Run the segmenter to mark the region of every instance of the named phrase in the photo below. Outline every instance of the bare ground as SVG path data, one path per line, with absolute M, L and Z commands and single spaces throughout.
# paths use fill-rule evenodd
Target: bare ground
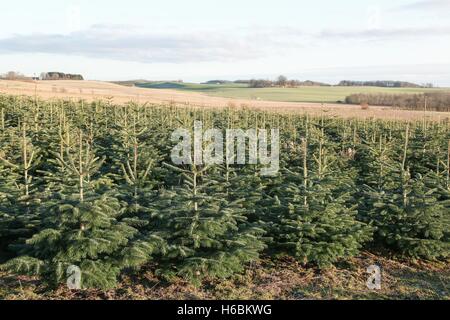
M 214 300 L 229 299 L 246 300 L 250 299 L 267 300 L 374 299 L 427 299 L 450 300 L 450 271 L 448 262 L 403 261 L 398 259 L 382 257 L 366 252 L 359 256 L 342 262 L 327 270 L 320 270 L 302 267 L 298 262 L 290 258 L 268 259 L 253 265 L 242 274 L 227 280 L 206 281 L 198 288 L 181 280 L 170 283 L 163 282 L 154 275 L 151 266 L 136 276 L 123 276 L 118 289 L 107 291 L 89 290 L 71 291 L 62 286 L 54 290 L 49 290 L 35 278 L 14 276 L 0 273 L 0 299 L 19 300 L 67 299 L 84 300 L 112 299 L 117 300 L 185 300 Z M 369 290 L 366 285 L 367 277 L 366 268 L 374 263 L 382 267 L 382 290 Z
M 393 109 L 389 107 L 371 107 L 367 110 L 363 110 L 360 106 L 341 104 L 300 103 L 235 99 L 208 96 L 203 94 L 165 89 L 151 89 L 122 86 L 106 82 L 94 81 L 43 81 L 29 82 L 0 80 L 0 93 L 7 94 L 35 96 L 45 99 L 63 98 L 70 99 L 83 99 L 87 101 L 110 99 L 116 103 L 125 103 L 131 101 L 142 103 L 162 103 L 200 107 L 224 107 L 232 105 L 238 107 L 246 107 L 281 112 L 293 112 L 315 114 L 321 114 L 325 111 L 330 115 L 347 118 L 368 118 L 402 120 L 414 120 L 423 119 L 425 112 Z M 450 113 L 436 112 L 427 112 L 425 116 L 430 120 L 436 121 L 450 119 Z

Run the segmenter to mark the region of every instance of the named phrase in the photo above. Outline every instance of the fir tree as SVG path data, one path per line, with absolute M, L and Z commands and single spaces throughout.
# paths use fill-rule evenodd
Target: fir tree
M 39 154 L 39 149 L 33 146 L 28 136 L 28 123 L 22 122 L 19 136 L 16 135 L 14 131 L 10 131 L 9 141 L 3 136 L 4 145 L 0 150 L 0 177 L 1 181 L 0 190 L 0 215 L 2 216 L 0 222 L 0 229 L 2 233 L 1 239 L 3 250 L 8 250 L 8 247 L 19 244 L 26 238 L 32 235 L 35 230 L 39 227 L 40 222 L 40 218 L 37 210 L 40 200 L 37 196 L 34 181 L 34 174 L 41 161 Z
M 365 220 L 373 224 L 376 229 L 375 238 L 378 243 L 391 248 L 405 255 L 420 258 L 434 259 L 448 256 L 449 248 L 448 236 L 449 224 L 449 214 L 447 202 L 442 201 L 442 195 L 445 199 L 445 190 L 434 182 L 434 186 L 430 184 L 430 175 L 434 177 L 432 181 L 439 181 L 432 170 L 426 175 L 417 174 L 415 178 L 411 177 L 410 171 L 407 165 L 407 152 L 409 144 L 409 126 L 408 124 L 404 137 L 403 157 L 401 162 L 397 163 L 381 158 L 375 159 L 380 167 L 390 161 L 388 166 L 384 166 L 385 170 L 372 171 L 369 175 L 374 177 L 368 181 L 378 181 L 376 185 L 366 185 L 365 201 L 368 205 L 365 212 Z
M 118 197 L 125 203 L 124 210 L 121 221 L 141 231 L 130 241 L 130 245 L 124 250 L 124 262 L 127 267 L 137 268 L 152 260 L 153 256 L 166 253 L 166 243 L 162 236 L 160 225 L 160 218 L 158 213 L 154 208 L 154 202 L 156 201 L 158 182 L 152 175 L 158 161 L 160 161 L 158 154 L 152 149 L 148 148 L 145 137 L 146 128 L 140 128 L 135 116 L 129 126 L 126 123 L 123 129 L 126 133 L 123 137 L 121 148 L 127 156 L 123 162 L 119 164 L 121 171 L 121 179 L 118 179 L 119 183 L 119 192 Z
M 274 239 L 274 244 L 278 251 L 291 255 L 305 264 L 315 264 L 321 267 L 326 267 L 335 262 L 340 258 L 352 256 L 358 253 L 364 242 L 368 241 L 371 236 L 371 228 L 355 219 L 357 213 L 355 206 L 348 204 L 351 196 L 352 181 L 343 174 L 339 175 L 331 166 L 331 156 L 323 144 L 323 135 L 319 142 L 318 155 L 314 157 L 317 165 L 314 171 L 308 167 L 308 144 L 305 138 L 302 143 L 303 157 L 303 168 L 300 172 L 287 169 L 282 173 L 282 183 L 274 190 L 272 204 L 268 210 L 267 221 L 272 225 L 270 234 Z
M 229 201 L 224 189 L 227 186 L 219 186 L 219 181 L 210 179 L 207 174 L 208 168 L 193 165 L 183 169 L 167 165 L 182 174 L 183 182 L 182 186 L 162 191 L 158 205 L 159 212 L 164 221 L 167 240 L 169 247 L 167 255 L 162 258 L 162 267 L 158 272 L 166 277 L 179 276 L 196 283 L 207 277 L 216 277 L 223 278 L 231 276 L 234 272 L 241 272 L 246 264 L 257 259 L 264 245 L 258 238 L 261 231 L 248 225 L 242 206 L 243 198 L 233 201 Z
M 54 284 L 65 282 L 67 268 L 74 265 L 80 268 L 82 273 L 81 281 L 84 288 L 99 288 L 106 289 L 116 285 L 117 278 L 123 266 L 122 250 L 128 245 L 128 239 L 134 236 L 136 229 L 118 221 L 120 214 L 120 203 L 109 194 L 107 186 L 94 176 L 102 164 L 102 160 L 97 158 L 90 145 L 84 142 L 82 130 L 79 131 L 76 156 L 67 150 L 65 159 L 57 158 L 60 165 L 65 168 L 70 175 L 65 177 L 67 182 L 72 184 L 71 188 L 67 188 L 49 197 L 42 208 L 42 223 L 41 230 L 28 240 L 20 252 L 21 256 L 8 262 L 2 267 L 15 272 L 42 275 L 44 279 Z

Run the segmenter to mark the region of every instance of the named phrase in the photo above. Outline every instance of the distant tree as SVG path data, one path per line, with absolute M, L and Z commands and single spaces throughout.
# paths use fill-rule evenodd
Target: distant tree
M 269 80 L 259 79 L 251 79 L 249 83 L 249 87 L 254 88 L 262 88 L 269 87 L 273 86 L 273 82 Z
M 381 87 L 412 88 L 419 88 L 423 86 L 421 86 L 413 83 L 401 81 L 355 81 L 343 80 L 337 85 L 340 86 L 368 86 Z
M 401 109 L 424 110 L 424 102 L 426 97 L 428 111 L 450 112 L 450 94 L 445 92 L 429 92 L 431 93 L 419 94 L 386 94 L 382 93 L 374 94 L 354 94 L 346 97 L 346 103 L 351 104 L 357 104 L 368 103 L 369 105 L 386 106 L 390 106 Z
M 84 80 L 83 76 L 79 74 L 67 74 L 59 72 L 42 72 L 40 76 L 41 80 Z
M 278 86 L 285 87 L 287 85 L 288 81 L 287 77 L 283 75 L 280 75 L 277 79 L 276 85 L 277 84 Z
M 18 72 L 14 71 L 8 71 L 3 77 L 4 79 L 9 80 L 15 80 L 24 79 L 25 77 L 24 75 Z
M 290 87 L 294 87 L 292 88 L 300 86 L 303 84 L 298 80 L 290 80 L 286 82 L 288 83 L 286 84 Z

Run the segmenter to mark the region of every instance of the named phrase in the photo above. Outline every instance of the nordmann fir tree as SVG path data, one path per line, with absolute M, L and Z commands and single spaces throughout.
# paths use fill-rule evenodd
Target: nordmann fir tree
M 420 258 L 433 259 L 447 257 L 449 253 L 449 219 L 448 200 L 445 200 L 445 189 L 441 188 L 436 184 L 437 180 L 432 170 L 426 175 L 418 174 L 413 178 L 407 165 L 407 157 L 410 135 L 410 125 L 408 124 L 405 131 L 402 162 L 395 165 L 384 166 L 384 173 L 380 170 L 373 173 L 379 177 L 374 177 L 369 181 L 378 181 L 376 186 L 367 186 L 366 197 L 369 206 L 365 214 L 366 220 L 376 227 L 375 239 L 379 245 L 383 245 L 395 250 L 404 255 Z M 387 161 L 380 158 L 377 161 L 381 167 Z M 434 182 L 429 184 L 431 175 Z
M 94 288 L 107 289 L 115 286 L 119 274 L 123 266 L 123 257 L 122 252 L 128 243 L 128 239 L 135 235 L 136 230 L 124 223 L 118 222 L 120 214 L 120 205 L 116 198 L 110 196 L 110 191 L 106 182 L 96 175 L 103 161 L 95 156 L 95 152 L 83 137 L 83 132 L 79 130 L 77 138 L 76 150 L 66 149 L 65 158 L 57 157 L 59 165 L 67 169 L 68 177 L 59 177 L 67 186 L 64 190 L 54 193 L 43 203 L 41 216 L 42 220 L 41 230 L 28 240 L 25 247 L 20 252 L 21 256 L 5 263 L 2 267 L 13 272 L 40 275 L 51 284 L 65 283 L 67 276 L 66 271 L 70 266 L 76 266 L 81 269 L 81 284 L 83 288 Z
M 267 244 L 271 239 L 266 236 L 265 224 L 262 219 L 262 211 L 260 207 L 263 197 L 265 185 L 264 182 L 265 177 L 261 177 L 260 172 L 257 165 L 246 165 L 240 168 L 227 164 L 225 165 L 215 165 L 209 172 L 208 179 L 215 182 L 211 186 L 210 193 L 219 195 L 223 195 L 226 200 L 227 206 L 233 213 L 241 235 L 245 235 L 248 239 L 245 241 L 248 243 L 247 248 L 250 255 L 254 252 L 253 254 L 258 253 L 267 248 Z M 255 261 L 259 256 L 255 255 Z
M 19 246 L 26 238 L 31 236 L 38 229 L 40 222 L 40 218 L 37 210 L 40 200 L 35 189 L 33 178 L 36 169 L 41 162 L 39 151 L 31 142 L 28 136 L 28 126 L 26 122 L 22 121 L 18 130 L 13 128 L 7 131 L 3 119 L 0 153 L 0 225 L 1 235 L 0 240 L 3 250 L 8 251 L 10 255 L 14 250 L 12 247 Z
M 311 157 L 309 153 L 309 139 L 303 138 L 301 144 L 302 155 L 301 160 L 302 164 L 299 169 L 284 168 L 281 174 L 280 184 L 271 192 L 272 200 L 267 212 L 266 220 L 270 226 L 270 234 L 274 240 L 273 248 L 282 254 L 291 255 L 304 264 L 312 264 L 322 267 L 327 267 L 341 258 L 352 256 L 358 253 L 364 243 L 371 239 L 371 228 L 365 224 L 356 220 L 357 211 L 355 205 L 351 204 L 352 190 L 352 181 L 345 172 L 341 173 L 340 168 L 336 166 L 337 161 L 336 156 L 326 145 L 324 125 L 322 120 L 318 134 L 316 153 Z
M 163 254 L 167 251 L 167 246 L 165 241 L 162 237 L 160 225 L 160 216 L 157 210 L 153 210 L 154 204 L 156 200 L 158 183 L 152 175 L 153 171 L 160 159 L 158 154 L 153 148 L 149 148 L 146 143 L 146 134 L 147 128 L 139 122 L 134 114 L 131 122 L 125 121 L 122 125 L 122 143 L 118 147 L 123 153 L 125 157 L 119 165 L 121 172 L 118 187 L 119 192 L 118 197 L 122 201 L 124 213 L 121 218 L 121 221 L 141 231 L 131 240 L 129 245 L 124 252 L 124 264 L 128 267 L 137 268 L 152 260 L 153 256 Z
M 169 245 L 167 254 L 161 260 L 161 267 L 157 273 L 169 279 L 177 275 L 195 284 L 199 284 L 202 279 L 211 277 L 226 278 L 237 272 L 241 272 L 246 264 L 257 259 L 264 245 L 255 234 L 255 229 L 248 226 L 240 201 L 229 201 L 225 192 L 226 186 L 219 186 L 220 182 L 207 175 L 210 168 L 204 166 L 188 165 L 181 168 L 167 164 L 167 166 L 181 175 L 182 179 L 182 185 L 162 191 L 157 205 L 161 216 L 164 220 L 165 236 Z
M 217 181 L 221 181 L 220 185 L 225 192 L 230 202 L 238 201 L 244 210 L 247 221 L 254 227 L 258 226 L 264 229 L 264 223 L 261 218 L 262 213 L 261 206 L 265 190 L 270 187 L 271 177 L 261 177 L 261 164 L 257 164 L 257 158 L 258 152 L 257 148 L 258 142 L 258 126 L 266 127 L 265 121 L 259 121 L 256 113 L 252 123 L 248 120 L 243 125 L 253 130 L 254 135 L 253 139 L 257 139 L 256 141 L 246 141 L 244 147 L 247 163 L 238 165 L 238 155 L 235 151 L 235 141 L 232 139 L 227 139 L 225 148 L 227 151 L 225 164 L 215 166 L 211 172 L 214 173 Z M 232 112 L 228 117 L 226 124 L 227 129 L 233 129 L 234 124 L 231 120 L 234 114 Z M 253 161 L 249 160 L 254 157 Z

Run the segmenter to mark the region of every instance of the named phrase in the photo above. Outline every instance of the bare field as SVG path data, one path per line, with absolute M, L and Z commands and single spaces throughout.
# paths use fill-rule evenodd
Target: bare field
M 329 115 L 347 118 L 370 118 L 400 120 L 412 120 L 423 119 L 424 112 L 404 110 L 397 110 L 387 107 L 371 107 L 367 110 L 363 110 L 360 106 L 340 104 L 327 104 L 269 101 L 215 97 L 193 92 L 184 92 L 167 89 L 152 89 L 122 86 L 106 82 L 94 81 L 45 81 L 29 82 L 0 80 L 0 93 L 7 94 L 35 96 L 45 99 L 64 98 L 91 101 L 105 99 L 110 99 L 116 103 L 125 103 L 131 101 L 142 103 L 172 103 L 178 105 L 201 107 L 224 107 L 232 105 L 239 107 L 246 107 L 281 112 L 289 112 L 317 114 L 321 114 L 325 112 Z M 450 118 L 450 113 L 436 112 L 427 112 L 426 117 L 430 120 L 436 121 Z

